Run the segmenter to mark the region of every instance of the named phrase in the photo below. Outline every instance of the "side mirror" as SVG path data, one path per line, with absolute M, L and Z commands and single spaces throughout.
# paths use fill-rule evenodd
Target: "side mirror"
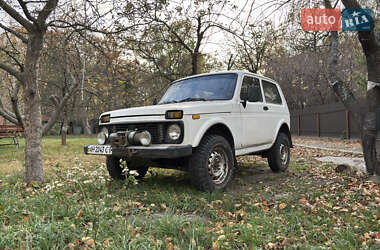
M 242 104 L 244 108 L 246 108 L 248 96 L 248 88 L 244 88 L 242 87 L 240 95 L 241 103 Z
M 245 100 L 241 100 L 241 104 L 242 104 L 244 108 L 246 108 L 247 102 L 246 98 Z
M 157 105 L 157 98 L 154 98 L 152 105 L 153 103 L 153 105 Z

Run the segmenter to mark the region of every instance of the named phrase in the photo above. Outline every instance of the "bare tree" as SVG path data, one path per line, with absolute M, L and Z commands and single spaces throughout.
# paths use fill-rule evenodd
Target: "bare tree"
M 358 38 L 362 47 L 364 55 L 365 54 L 368 73 L 368 79 L 366 99 L 366 106 L 364 112 L 362 110 L 358 110 L 359 106 L 354 96 L 351 91 L 338 75 L 336 71 L 336 68 L 339 63 L 339 47 L 338 32 L 335 31 L 331 32 L 330 39 L 331 41 L 330 54 L 329 75 L 331 84 L 334 91 L 341 100 L 347 109 L 354 112 L 361 125 L 361 136 L 362 144 L 367 171 L 371 175 L 375 174 L 380 176 L 380 131 L 376 131 L 376 113 L 380 106 L 380 47 L 379 34 L 376 34 L 375 29 L 375 23 L 373 23 L 373 29 L 370 31 L 357 31 Z M 354 0 L 341 0 L 346 8 L 358 9 L 362 8 L 358 1 Z M 332 8 L 331 2 L 328 0 L 324 0 L 325 8 Z
M 10 5 L 7 1 L 0 0 L 0 11 L 17 22 L 19 26 L 7 24 L 1 21 L 0 26 L 3 30 L 19 39 L 25 46 L 24 59 L 20 60 L 9 53 L 6 53 L 9 59 L 0 61 L 0 68 L 14 77 L 17 81 L 17 87 L 14 88 L 16 94 L 21 87 L 24 106 L 24 113 L 21 117 L 17 104 L 17 98 L 14 94 L 15 100 L 12 102 L 14 111 L 5 110 L 0 104 L 0 113 L 8 120 L 24 127 L 26 143 L 25 152 L 25 179 L 27 183 L 35 182 L 42 183 L 43 179 L 42 154 L 42 135 L 50 129 L 59 116 L 66 101 L 68 100 L 70 93 L 63 98 L 52 115 L 48 123 L 43 127 L 41 123 L 41 99 L 38 80 L 39 80 L 39 61 L 44 40 L 45 35 L 48 27 L 47 21 L 52 12 L 56 9 L 59 0 L 49 0 L 42 2 L 27 1 L 19 0 L 17 4 Z
M 125 34 L 125 40 L 137 54 L 155 65 L 161 73 L 171 81 L 179 77 L 173 70 L 165 70 L 160 63 L 160 55 L 156 51 L 169 49 L 175 51 L 181 52 L 178 61 L 172 61 L 173 64 L 180 64 L 183 60 L 187 60 L 191 66 L 188 72 L 179 72 L 180 76 L 199 74 L 202 70 L 202 61 L 205 57 L 202 53 L 204 45 L 210 42 L 210 37 L 219 32 L 237 33 L 232 23 L 236 23 L 235 17 L 229 15 L 236 6 L 225 0 L 217 1 L 183 1 L 181 2 L 169 1 L 162 2 L 156 1 L 145 0 L 128 3 L 122 15 L 127 18 L 130 22 L 138 24 L 145 20 L 146 24 L 142 26 L 136 25 L 132 35 Z M 173 75 L 169 74 L 173 71 Z

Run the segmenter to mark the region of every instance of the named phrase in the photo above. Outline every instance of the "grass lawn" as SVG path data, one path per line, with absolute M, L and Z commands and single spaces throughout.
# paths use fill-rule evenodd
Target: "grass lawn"
M 224 192 L 204 193 L 193 188 L 186 173 L 172 170 L 152 169 L 143 180 L 136 185 L 127 185 L 123 182 L 110 180 L 104 164 L 106 159 L 101 156 L 87 156 L 83 154 L 83 145 L 95 143 L 96 139 L 85 137 L 68 137 L 68 146 L 61 146 L 59 137 L 46 137 L 43 142 L 45 185 L 27 187 L 23 181 L 24 141 L 19 150 L 14 146 L 0 146 L 0 249 L 102 248 L 163 249 L 236 249 L 277 248 L 323 248 L 346 249 L 363 248 L 380 249 L 380 197 L 379 186 L 353 174 L 336 174 L 333 165 L 319 163 L 312 159 L 312 155 L 321 155 L 320 151 L 295 148 L 289 172 L 273 174 L 266 163 L 258 157 L 241 157 L 234 181 Z

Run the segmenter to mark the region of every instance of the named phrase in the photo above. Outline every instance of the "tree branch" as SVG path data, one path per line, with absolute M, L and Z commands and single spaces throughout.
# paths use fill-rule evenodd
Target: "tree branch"
M 18 38 L 25 44 L 29 43 L 28 42 L 28 39 L 19 33 L 12 29 L 7 27 L 0 23 L 0 28 L 1 28 L 10 33 L 14 35 Z
M 56 7 L 58 3 L 58 0 L 48 0 L 48 1 L 44 7 L 40 12 L 37 19 L 37 23 L 41 26 L 45 26 L 45 24 L 46 20 L 51 13 Z
M 31 23 L 17 12 L 16 10 L 9 5 L 3 0 L 0 0 L 0 7 L 6 12 L 14 19 L 19 23 L 26 29 L 29 31 L 32 31 L 33 29 L 34 28 L 32 23 Z
M 330 85 L 336 95 L 348 110 L 352 112 L 355 116 L 356 120 L 361 124 L 361 118 L 359 114 L 359 104 L 352 92 L 347 85 L 345 85 L 342 79 L 337 74 L 338 70 L 339 48 L 339 40 L 337 31 L 330 31 L 330 56 L 328 64 L 328 76 L 330 83 Z M 328 9 L 332 8 L 331 2 L 328 0 L 324 0 L 325 7 Z
M 21 73 L 11 66 L 7 64 L 0 62 L 0 69 L 3 69 L 4 70 L 13 76 L 22 84 L 23 84 L 23 80 L 21 74 Z
M 67 67 L 67 71 L 72 81 L 72 85 L 71 86 L 62 99 L 57 106 L 57 99 L 53 101 L 56 106 L 56 108 L 49 121 L 43 127 L 42 134 L 46 136 L 47 133 L 53 126 L 61 114 L 64 107 L 72 95 L 72 93 L 76 90 L 79 85 L 79 84 L 75 77 L 69 68 L 69 64 L 68 62 L 66 63 Z
M 12 56 L 12 52 L 9 51 L 1 47 L 0 46 L 0 51 L 2 51 L 14 61 L 19 67 L 21 71 L 23 70 L 23 66 L 13 54 Z
M 14 83 L 13 85 L 13 89 L 11 97 L 12 107 L 15 115 L 18 121 L 18 125 L 22 127 L 24 130 L 24 124 L 23 119 L 20 113 L 18 105 L 18 94 L 20 87 L 21 86 L 17 83 Z
M 36 19 L 32 16 L 31 15 L 28 9 L 27 10 L 27 6 L 26 3 L 22 0 L 18 0 L 19 3 L 22 8 L 23 11 L 25 15 L 28 19 L 34 23 L 36 23 Z
M 12 123 L 13 123 L 17 125 L 19 125 L 17 120 L 16 115 L 11 112 L 4 107 L 0 97 L 0 115 L 4 117 L 4 118 Z
M 369 52 L 371 49 L 377 47 L 377 45 L 374 27 L 375 26 L 374 19 L 373 20 L 372 19 L 373 23 L 372 31 L 368 32 L 369 31 L 358 31 L 359 40 L 362 44 L 363 50 L 366 55 L 371 53 Z M 357 9 L 359 9 L 363 7 L 355 0 L 342 0 L 342 2 L 346 8 Z

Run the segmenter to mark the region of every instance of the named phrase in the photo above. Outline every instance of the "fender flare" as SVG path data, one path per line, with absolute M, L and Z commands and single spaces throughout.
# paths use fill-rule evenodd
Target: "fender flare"
M 201 141 L 204 136 L 212 126 L 217 125 L 219 124 L 224 126 L 228 129 L 234 139 L 234 134 L 230 128 L 224 121 L 223 119 L 217 118 L 215 119 L 209 120 L 205 123 L 202 126 L 198 131 L 198 132 L 195 136 L 192 145 L 192 147 L 198 147 Z M 237 145 L 231 145 L 234 147 Z M 234 141 L 235 143 L 235 140 Z
M 289 146 L 293 147 L 293 146 L 290 130 L 290 126 L 286 120 L 285 119 L 281 119 L 276 129 L 276 133 L 274 139 L 273 137 L 273 142 L 271 146 L 272 147 L 276 140 L 281 129 L 284 125 L 287 127 L 288 134 L 287 134 L 289 138 L 290 142 L 291 145 Z

